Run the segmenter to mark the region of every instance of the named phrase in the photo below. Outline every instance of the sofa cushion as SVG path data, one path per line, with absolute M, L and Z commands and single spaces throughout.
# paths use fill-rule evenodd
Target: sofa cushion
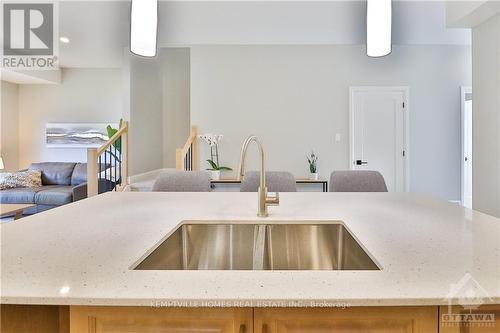
M 62 162 L 45 162 L 43 163 L 34 163 L 30 165 L 30 170 L 40 170 L 42 173 L 42 185 L 71 185 L 71 177 L 76 163 Z
M 38 205 L 45 205 L 58 206 L 63 205 L 69 203 L 73 201 L 73 195 L 71 186 L 51 186 L 35 193 L 34 202 Z
M 37 188 L 18 188 L 8 189 L 0 191 L 0 203 L 5 204 L 31 204 L 35 203 L 35 194 L 43 189 L 43 187 L 39 187 Z
M 71 178 L 71 185 L 75 186 L 87 182 L 87 163 L 76 163 Z M 101 163 L 98 167 L 100 173 L 101 171 L 108 169 L 110 165 L 109 163 L 103 164 L 105 163 Z M 104 174 L 103 177 L 104 179 Z
M 74 168 L 71 177 L 71 185 L 75 186 L 87 182 L 87 163 L 77 163 Z

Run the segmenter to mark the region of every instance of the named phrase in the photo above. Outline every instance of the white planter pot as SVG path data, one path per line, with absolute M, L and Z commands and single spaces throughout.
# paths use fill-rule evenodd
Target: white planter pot
M 220 176 L 221 172 L 220 170 L 212 170 L 210 171 L 211 177 L 211 179 L 214 180 L 220 180 Z
M 312 180 L 318 180 L 319 176 L 319 174 L 317 173 L 310 173 L 309 175 L 309 179 Z

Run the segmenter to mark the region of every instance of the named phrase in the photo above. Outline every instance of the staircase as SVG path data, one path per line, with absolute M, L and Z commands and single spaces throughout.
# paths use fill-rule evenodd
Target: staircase
M 104 144 L 98 148 L 91 148 L 87 149 L 87 196 L 90 197 L 104 192 L 113 191 L 122 191 L 128 183 L 128 121 L 123 121 L 117 132 Z
M 198 150 L 198 132 L 196 126 L 192 126 L 191 130 L 190 135 L 187 140 L 183 147 L 176 149 L 176 169 L 180 171 L 191 171 L 199 169 Z

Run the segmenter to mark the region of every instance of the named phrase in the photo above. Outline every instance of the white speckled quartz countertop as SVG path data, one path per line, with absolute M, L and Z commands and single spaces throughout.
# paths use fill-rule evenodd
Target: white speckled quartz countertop
M 163 193 L 128 192 L 106 194 L 1 225 L 1 303 L 25 304 L 119 305 L 238 306 L 320 306 L 342 303 L 353 305 L 435 305 L 446 304 L 451 285 L 457 283 L 468 273 L 477 281 L 487 294 L 484 302 L 500 304 L 500 220 L 444 201 L 417 194 L 365 193 L 281 193 L 281 206 L 270 208 L 270 217 L 262 220 L 256 217 L 256 193 Z M 130 269 L 142 256 L 168 234 L 174 231 L 183 220 L 241 220 L 248 221 L 341 220 L 382 267 L 382 271 L 138 271 Z M 69 293 L 60 294 L 62 286 L 69 286 Z

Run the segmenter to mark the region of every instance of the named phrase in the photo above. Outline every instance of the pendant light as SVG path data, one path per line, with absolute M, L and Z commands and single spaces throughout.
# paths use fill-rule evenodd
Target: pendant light
M 381 57 L 390 54 L 392 50 L 392 0 L 367 0 L 367 55 L 371 57 Z
M 157 39 L 158 17 L 158 0 L 132 0 L 131 9 L 131 21 L 130 44 L 130 51 L 135 54 L 146 57 L 154 57 L 157 53 Z

